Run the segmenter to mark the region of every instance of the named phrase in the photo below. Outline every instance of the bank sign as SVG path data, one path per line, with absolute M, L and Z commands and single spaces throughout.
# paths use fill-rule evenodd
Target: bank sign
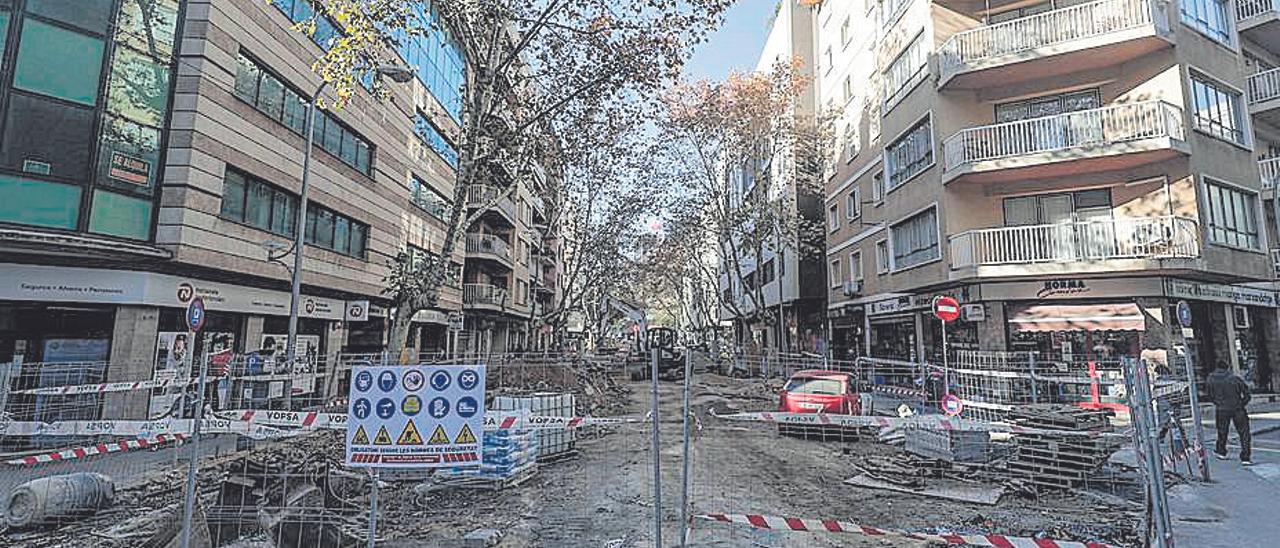
M 1168 297 L 1178 299 L 1199 300 L 1221 302 L 1248 306 L 1269 307 L 1277 307 L 1276 293 L 1271 290 L 1240 286 L 1204 283 L 1173 279 L 1165 279 L 1165 292 Z
M 384 468 L 429 468 L 479 465 L 481 461 L 481 439 L 484 430 L 485 370 L 483 365 L 456 366 L 419 365 L 415 366 L 358 366 L 352 370 L 346 438 L 346 465 L 353 467 Z

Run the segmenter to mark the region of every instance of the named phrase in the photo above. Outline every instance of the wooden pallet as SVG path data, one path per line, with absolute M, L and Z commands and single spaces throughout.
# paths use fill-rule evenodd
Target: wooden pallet
M 518 486 L 537 474 L 538 470 L 537 464 L 530 464 L 523 469 L 505 478 L 486 478 L 470 476 L 450 476 L 437 478 L 436 485 L 466 489 L 495 491 Z

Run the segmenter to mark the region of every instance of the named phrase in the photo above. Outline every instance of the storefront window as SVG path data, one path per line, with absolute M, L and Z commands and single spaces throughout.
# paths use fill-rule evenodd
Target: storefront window
M 916 347 L 915 316 L 900 317 L 871 320 L 870 345 L 870 353 L 871 357 L 902 360 L 915 362 L 917 358 Z
M 89 106 L 96 105 L 104 48 L 103 41 L 92 37 L 29 18 L 24 21 L 14 74 L 14 87 Z M 58 66 L 58 71 L 49 69 Z

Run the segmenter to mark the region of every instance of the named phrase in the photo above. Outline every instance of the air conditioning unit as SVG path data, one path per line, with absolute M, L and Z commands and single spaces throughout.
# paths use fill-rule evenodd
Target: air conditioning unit
M 1232 307 L 1232 311 L 1234 327 L 1238 329 L 1246 329 L 1250 328 L 1250 319 L 1247 307 L 1236 305 Z
M 846 281 L 843 285 L 843 294 L 846 296 L 857 296 L 863 293 L 863 281 Z

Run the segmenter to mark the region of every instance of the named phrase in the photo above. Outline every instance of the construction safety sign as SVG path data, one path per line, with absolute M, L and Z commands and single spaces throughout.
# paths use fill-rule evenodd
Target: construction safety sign
M 482 446 L 476 433 L 485 430 L 484 395 L 484 365 L 463 366 L 421 365 L 411 366 L 356 366 L 352 372 L 346 427 L 346 461 L 348 466 L 380 468 L 426 468 L 477 465 L 474 459 L 459 456 L 479 454 Z M 336 417 L 318 417 L 314 422 L 336 423 Z

